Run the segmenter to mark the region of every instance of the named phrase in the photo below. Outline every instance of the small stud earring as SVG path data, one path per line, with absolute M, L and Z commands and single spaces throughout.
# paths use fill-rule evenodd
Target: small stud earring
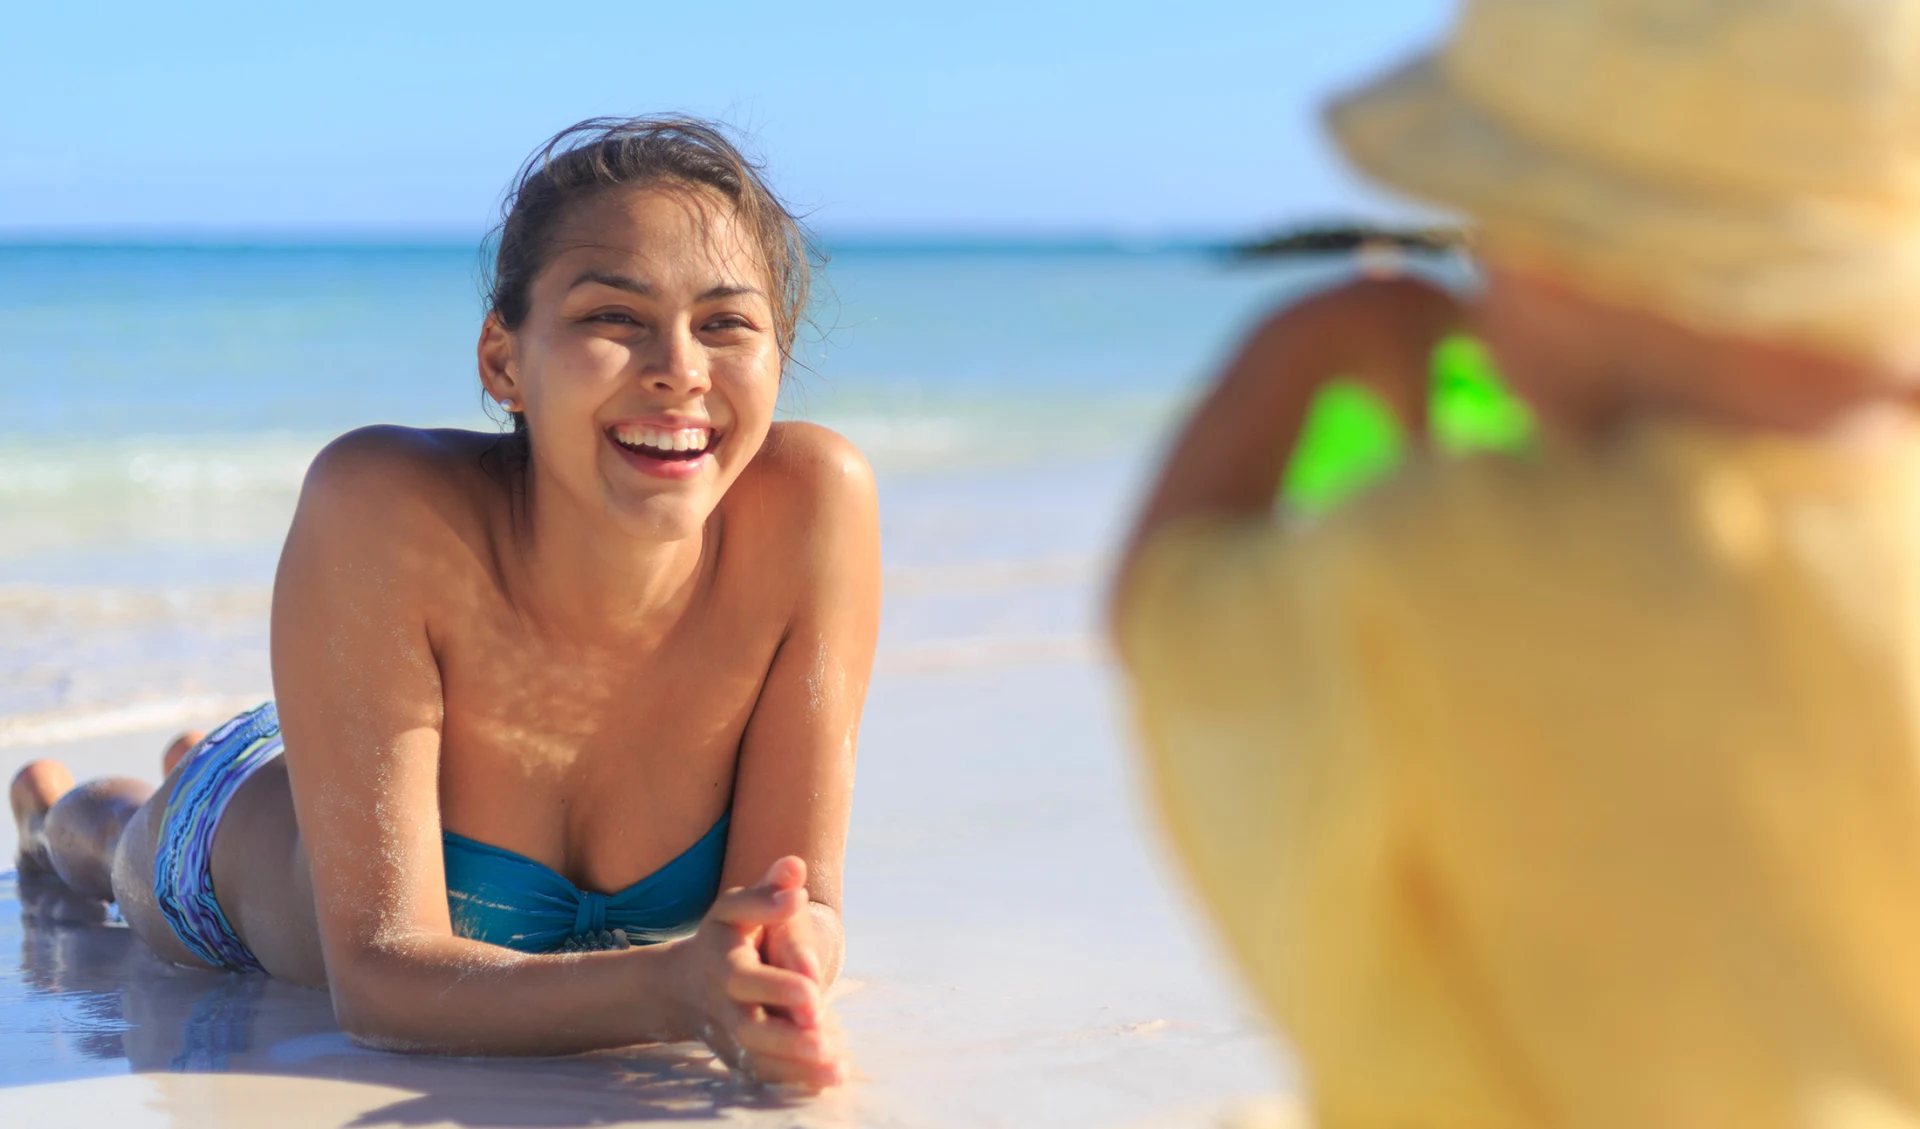
M 502 409 L 511 413 L 517 410 L 515 403 L 511 398 L 502 398 L 499 402 Z

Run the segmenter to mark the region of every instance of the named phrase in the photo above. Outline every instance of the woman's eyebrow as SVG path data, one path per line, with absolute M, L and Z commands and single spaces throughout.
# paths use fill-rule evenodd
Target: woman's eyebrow
M 655 290 L 651 284 L 619 273 L 597 270 L 588 270 L 579 275 L 569 286 L 569 290 L 588 284 L 596 284 L 627 291 L 643 296 L 654 296 Z M 720 284 L 710 288 L 699 295 L 698 300 L 704 301 L 749 295 L 764 296 L 763 291 L 755 287 L 737 284 Z
M 579 275 L 568 287 L 568 291 L 590 283 L 628 291 L 643 296 L 650 296 L 655 292 L 651 284 L 619 273 L 596 270 L 588 270 Z

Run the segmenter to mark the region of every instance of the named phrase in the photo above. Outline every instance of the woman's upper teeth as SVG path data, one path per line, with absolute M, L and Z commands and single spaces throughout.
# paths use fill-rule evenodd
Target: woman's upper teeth
M 623 444 L 629 446 L 643 446 L 665 451 L 704 451 L 709 443 L 710 429 L 702 427 L 670 429 L 641 426 L 621 426 L 615 428 L 614 437 Z

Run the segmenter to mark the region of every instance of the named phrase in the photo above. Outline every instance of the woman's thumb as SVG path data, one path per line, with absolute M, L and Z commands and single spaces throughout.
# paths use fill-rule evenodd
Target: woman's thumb
M 773 863 L 760 883 L 754 886 L 729 890 L 716 899 L 707 915 L 709 919 L 744 927 L 768 926 L 787 920 L 803 909 L 808 901 L 804 885 L 806 873 L 805 862 L 794 856 L 787 856 Z
M 778 891 L 805 887 L 807 876 L 806 862 L 797 856 L 788 855 L 776 860 L 769 868 L 762 880 L 761 885 Z

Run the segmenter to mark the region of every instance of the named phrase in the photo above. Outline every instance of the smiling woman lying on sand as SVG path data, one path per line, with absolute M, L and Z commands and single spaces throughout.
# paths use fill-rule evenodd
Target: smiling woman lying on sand
M 32 762 L 12 782 L 23 872 L 120 905 L 127 922 L 166 959 L 327 985 L 343 1029 L 375 1047 L 455 1053 L 552 1053 L 697 1037 L 751 1078 L 823 1086 L 841 1079 L 844 1059 L 821 1007 L 843 953 L 837 908 L 857 730 L 877 632 L 879 571 L 875 490 L 861 455 L 830 431 L 771 421 L 782 374 L 807 297 L 806 236 L 726 138 L 698 120 L 596 121 L 565 130 L 526 164 L 507 207 L 478 355 L 482 383 L 515 421 L 512 436 L 375 426 L 342 436 L 313 462 L 280 563 L 271 617 L 276 701 L 176 747 L 159 790 L 125 778 L 75 785 L 61 764 Z

